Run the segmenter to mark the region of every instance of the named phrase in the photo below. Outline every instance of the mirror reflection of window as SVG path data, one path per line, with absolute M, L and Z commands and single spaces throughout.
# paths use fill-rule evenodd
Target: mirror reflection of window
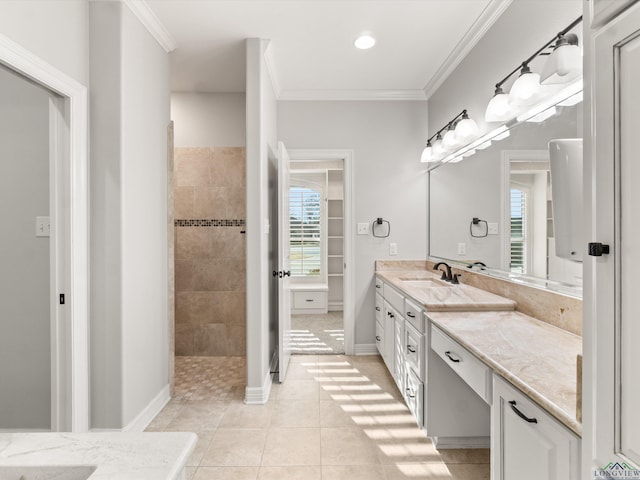
M 510 256 L 509 263 L 511 272 L 523 274 L 527 272 L 527 222 L 528 218 L 527 207 L 527 192 L 521 188 L 513 188 L 513 185 L 510 191 Z
M 321 191 L 306 187 L 298 186 L 290 186 L 290 251 L 291 275 L 295 277 L 320 277 L 322 273 L 322 214 L 322 196 Z

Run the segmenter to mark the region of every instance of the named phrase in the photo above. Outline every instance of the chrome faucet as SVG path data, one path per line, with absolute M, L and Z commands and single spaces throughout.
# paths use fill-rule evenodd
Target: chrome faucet
M 453 279 L 451 268 L 446 262 L 437 262 L 433 267 L 433 269 L 442 272 L 441 280 L 448 281 L 446 282 L 451 282 Z M 439 267 L 443 266 L 447 269 L 445 270 L 440 270 Z

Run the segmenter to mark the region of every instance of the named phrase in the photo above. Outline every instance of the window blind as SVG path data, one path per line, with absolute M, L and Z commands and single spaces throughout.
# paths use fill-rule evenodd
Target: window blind
M 526 216 L 527 206 L 526 207 L 527 197 L 524 191 L 517 189 L 510 189 L 510 196 L 510 270 L 515 273 L 526 273 L 526 224 L 527 220 Z
M 320 192 L 308 188 L 292 186 L 290 190 L 290 268 L 292 276 L 320 276 L 321 272 L 321 197 Z

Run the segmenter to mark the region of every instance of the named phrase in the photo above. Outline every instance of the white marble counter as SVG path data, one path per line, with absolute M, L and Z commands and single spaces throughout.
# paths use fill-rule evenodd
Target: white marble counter
M 458 342 L 497 373 L 520 390 L 576 434 L 581 436 L 581 424 L 577 419 L 577 355 L 582 352 L 582 339 L 578 336 L 518 312 L 462 312 L 452 313 L 436 312 L 427 314 L 432 322 Z
M 391 285 L 421 304 L 425 310 L 430 312 L 443 311 L 481 311 L 514 310 L 515 306 L 514 301 L 468 285 L 462 284 L 453 285 L 449 283 L 440 281 L 440 277 L 428 271 L 376 271 L 376 275 L 385 282 Z M 434 282 L 423 286 L 420 281 L 426 281 Z
M 92 466 L 97 468 L 87 477 L 83 476 L 43 476 L 44 468 L 38 468 L 39 474 L 31 473 L 31 478 L 45 479 L 52 478 L 87 478 L 91 480 L 169 480 L 180 479 L 189 456 L 195 446 L 197 436 L 192 433 L 171 433 L 159 432 L 137 433 L 110 433 L 10 433 L 0 434 L 0 478 L 16 473 L 14 467 L 30 467 L 31 472 L 35 472 L 34 467 L 57 467 Z M 29 471 L 26 471 L 24 479 L 29 480 Z

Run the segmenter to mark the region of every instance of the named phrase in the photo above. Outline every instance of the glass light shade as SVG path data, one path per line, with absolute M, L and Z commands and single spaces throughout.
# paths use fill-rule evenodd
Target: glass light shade
M 577 45 L 563 44 L 557 47 L 546 60 L 541 75 L 541 84 L 545 85 L 552 84 L 558 84 L 567 83 L 581 75 L 582 71 L 582 55 L 581 50 Z
M 486 110 L 485 115 L 485 122 L 494 122 L 506 120 L 509 115 L 510 111 L 509 99 L 509 95 L 504 93 L 499 93 L 494 96 L 489 103 Z
M 438 136 L 432 147 L 432 152 L 433 156 L 437 159 L 441 158 L 445 151 L 443 147 L 443 142 L 442 138 L 439 134 Z
M 455 135 L 457 142 L 461 144 L 469 141 L 473 139 L 478 135 L 479 131 L 478 127 L 475 121 L 467 117 L 463 117 L 457 124 L 455 130 Z
M 375 45 L 376 41 L 374 37 L 369 34 L 362 34 L 353 42 L 356 48 L 364 50 L 371 48 Z
M 526 105 L 533 102 L 540 88 L 540 75 L 536 73 L 523 73 L 514 83 L 511 88 L 509 96 L 509 103 L 515 105 Z
M 428 163 L 434 161 L 433 154 L 433 148 L 429 142 L 425 147 L 422 152 L 421 159 L 421 163 Z
M 450 150 L 454 149 L 457 145 L 457 143 L 455 135 L 455 131 L 453 128 L 449 128 L 445 134 L 442 141 L 443 147 L 446 150 Z

